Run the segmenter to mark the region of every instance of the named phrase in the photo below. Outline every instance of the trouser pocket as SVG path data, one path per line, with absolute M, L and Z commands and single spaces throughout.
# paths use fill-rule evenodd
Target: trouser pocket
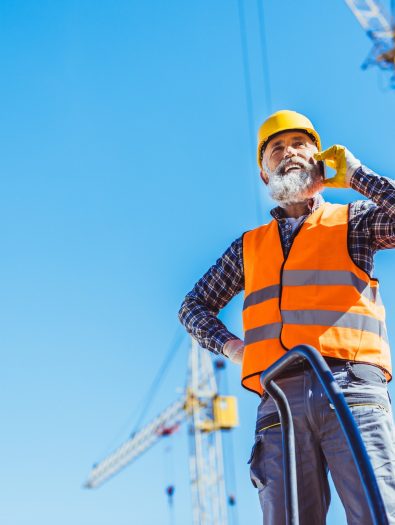
M 264 442 L 262 436 L 257 436 L 254 444 L 252 448 L 250 458 L 248 462 L 250 466 L 250 475 L 251 481 L 254 487 L 258 489 L 262 489 L 266 484 L 266 480 L 264 464 Z
M 269 429 L 272 428 L 280 426 L 280 422 L 279 415 L 276 411 L 276 413 L 269 414 L 262 417 L 257 420 L 256 426 L 256 430 L 255 432 L 256 436 L 262 434 Z
M 349 362 L 347 365 L 347 373 L 351 381 L 355 381 L 361 384 L 381 385 L 386 384 L 386 380 L 384 372 L 377 366 L 363 363 L 353 362 Z
M 266 442 L 270 437 L 273 432 L 279 431 L 281 437 L 280 422 L 278 413 L 276 412 L 261 417 L 257 420 L 254 445 L 252 449 L 249 461 L 250 467 L 250 475 L 252 483 L 256 488 L 261 489 L 267 484 L 267 478 L 265 465 L 266 461 Z

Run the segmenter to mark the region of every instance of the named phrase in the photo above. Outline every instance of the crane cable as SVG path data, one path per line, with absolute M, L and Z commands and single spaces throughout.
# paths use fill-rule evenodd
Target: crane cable
M 253 102 L 248 55 L 247 39 L 245 17 L 242 0 L 237 0 L 238 8 L 238 13 L 242 55 L 243 71 L 244 86 L 246 102 L 248 128 L 249 142 L 251 150 L 250 155 L 251 172 L 255 179 L 255 171 L 253 168 L 252 159 L 254 159 L 255 130 L 253 114 L 254 114 L 253 107 Z M 253 184 L 253 190 L 255 197 L 255 208 L 256 218 L 259 223 L 261 213 L 261 205 L 259 197 L 259 192 L 254 191 L 255 185 L 255 181 Z
M 250 163 L 255 157 L 255 133 L 253 100 L 249 62 L 247 40 L 247 36 L 245 16 L 242 0 L 238 0 L 238 13 L 242 55 L 244 84 L 247 112 L 249 141 L 251 150 L 250 155 Z M 260 41 L 262 65 L 264 80 L 266 107 L 267 114 L 271 114 L 271 105 L 272 107 L 269 76 L 268 61 L 266 51 L 266 45 L 263 4 L 262 0 L 257 0 L 258 13 L 260 37 Z M 261 212 L 261 203 L 258 191 L 254 191 L 255 198 L 256 218 L 259 223 Z M 255 163 L 250 167 L 255 179 Z
M 146 415 L 155 395 L 158 391 L 159 387 L 165 376 L 165 374 L 174 358 L 186 335 L 185 331 L 181 329 L 179 324 L 174 334 L 164 359 L 155 377 L 154 378 L 146 396 L 141 406 L 142 406 L 139 418 L 138 418 L 131 434 L 135 433 L 141 425 L 143 420 Z
M 175 463 L 174 458 L 174 441 L 175 435 L 170 435 L 165 438 L 163 453 L 164 480 L 165 486 L 165 490 L 167 497 L 168 508 L 169 514 L 169 525 L 175 525 L 175 511 L 174 506 L 175 482 L 174 467 Z
M 114 446 L 119 439 L 131 425 L 131 423 L 135 418 L 138 410 L 139 415 L 133 428 L 131 435 L 138 430 L 153 400 L 154 396 L 158 391 L 159 387 L 165 376 L 165 374 L 174 358 L 184 339 L 186 334 L 181 328 L 180 324 L 175 331 L 163 361 L 146 395 L 137 405 L 138 409 L 133 412 L 126 422 L 107 446 L 101 457 L 105 457 Z
M 266 109 L 267 114 L 272 114 L 272 103 L 270 82 L 268 60 L 267 47 L 265 27 L 265 21 L 263 5 L 263 0 L 257 0 L 257 8 L 258 12 L 259 28 L 261 51 L 262 68 L 264 84 L 265 95 Z

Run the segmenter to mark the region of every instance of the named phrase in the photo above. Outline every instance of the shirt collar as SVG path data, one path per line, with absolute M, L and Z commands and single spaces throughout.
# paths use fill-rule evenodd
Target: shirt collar
M 319 207 L 323 205 L 325 201 L 321 194 L 317 193 L 314 197 L 309 200 L 309 204 L 310 214 L 311 214 L 316 211 Z M 284 213 L 284 209 L 279 206 L 278 206 L 269 211 L 271 212 L 270 213 L 274 219 L 278 220 L 283 219 L 287 218 L 286 217 Z

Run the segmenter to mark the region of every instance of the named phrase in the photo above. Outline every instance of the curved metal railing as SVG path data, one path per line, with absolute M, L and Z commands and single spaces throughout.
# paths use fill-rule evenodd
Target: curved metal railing
M 374 472 L 364 444 L 356 424 L 342 392 L 329 367 L 320 353 L 310 345 L 298 345 L 290 350 L 281 358 L 261 374 L 261 383 L 263 387 L 275 402 L 279 413 L 282 429 L 283 465 L 287 525 L 298 525 L 299 523 L 294 431 L 291 411 L 286 396 L 279 386 L 273 380 L 290 365 L 302 356 L 308 360 L 319 379 L 329 400 L 333 405 L 342 429 L 347 440 L 365 492 L 374 525 L 388 525 L 387 515 Z

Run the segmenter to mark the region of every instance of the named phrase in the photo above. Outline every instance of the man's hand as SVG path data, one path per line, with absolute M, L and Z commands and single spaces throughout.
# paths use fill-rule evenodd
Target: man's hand
M 351 152 L 341 145 L 333 145 L 328 149 L 314 154 L 314 158 L 318 161 L 323 161 L 330 167 L 336 170 L 335 176 L 329 179 L 324 180 L 324 184 L 326 187 L 339 188 L 346 188 L 350 187 L 350 177 L 361 164 L 359 160 L 355 158 Z
M 232 362 L 241 366 L 242 362 L 244 349 L 244 342 L 239 339 L 233 339 L 226 342 L 223 349 L 223 354 L 229 358 Z

